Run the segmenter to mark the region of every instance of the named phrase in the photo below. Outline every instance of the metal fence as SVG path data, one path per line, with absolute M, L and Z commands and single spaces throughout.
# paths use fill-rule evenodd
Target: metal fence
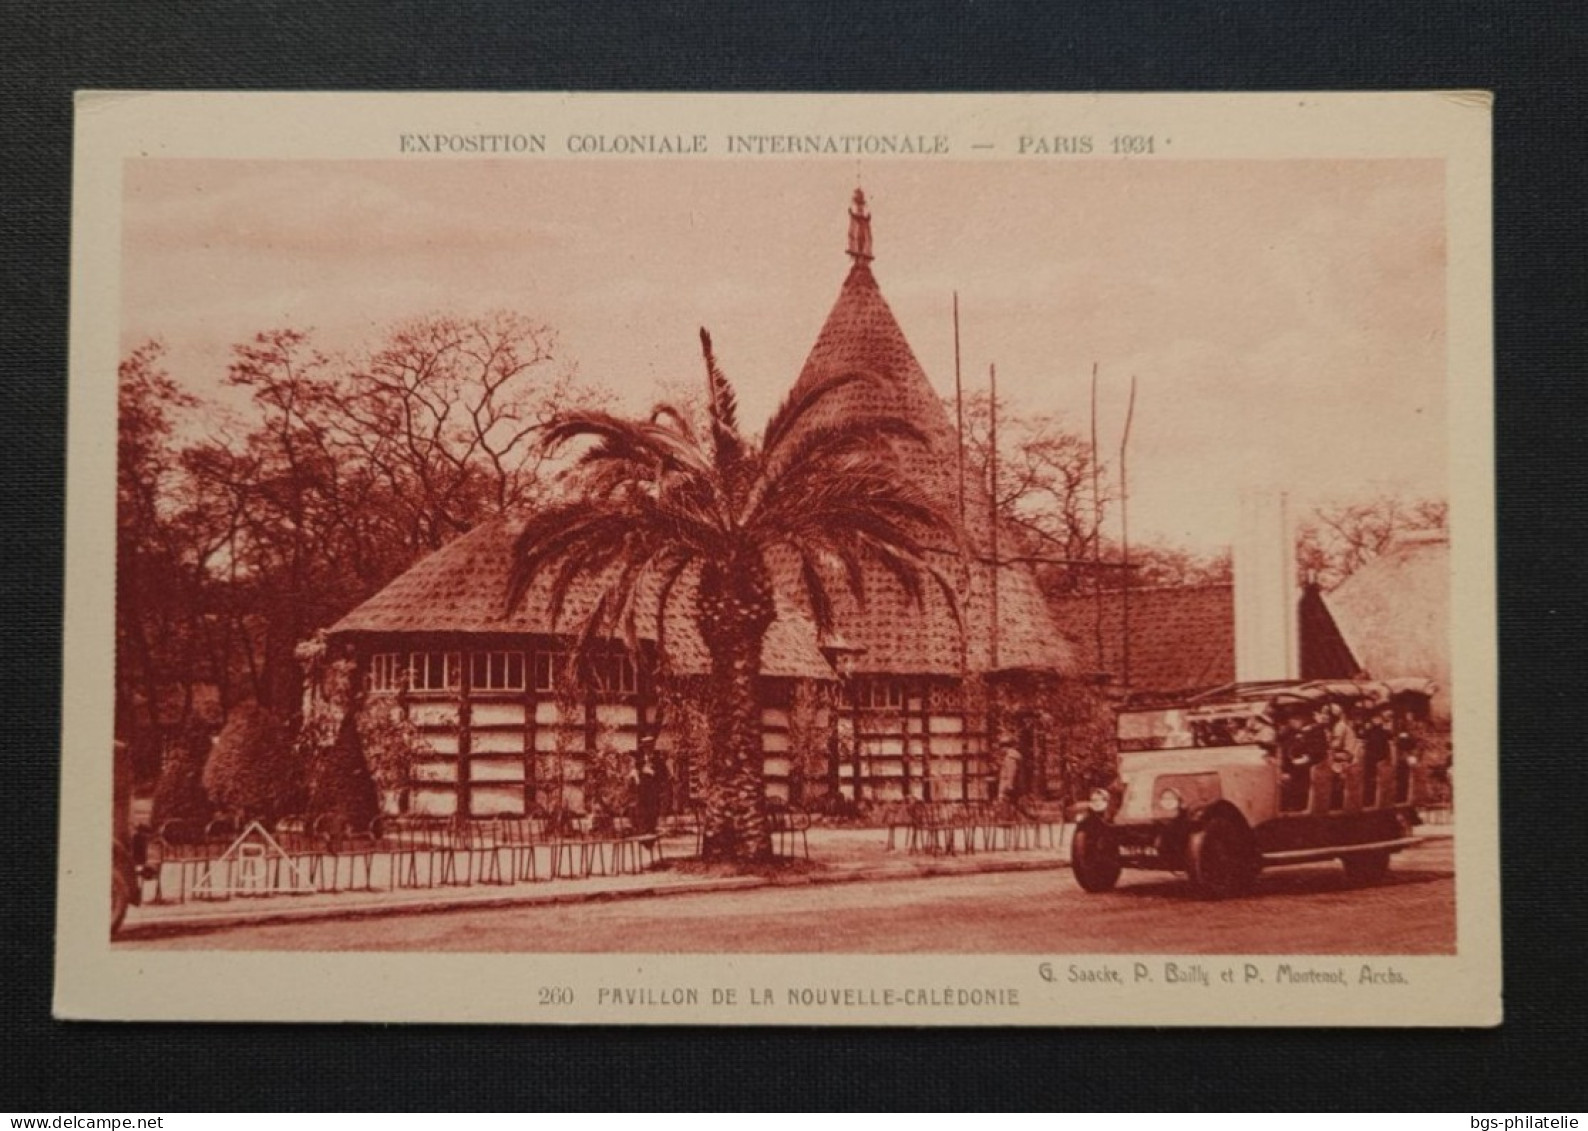
M 218 821 L 201 826 L 192 822 L 170 821 L 145 841 L 145 903 L 170 903 L 297 894 L 507 885 L 560 879 L 640 874 L 664 860 L 662 837 L 657 833 L 637 833 L 619 818 L 597 831 L 588 819 L 520 818 L 481 819 L 382 817 L 367 829 L 355 829 L 335 818 L 283 819 L 267 830 L 262 824 Z
M 977 801 L 935 802 L 913 801 L 894 805 L 883 814 L 882 820 L 887 830 L 887 849 L 897 849 L 901 837 L 908 852 L 946 855 L 1042 847 L 1045 832 L 1048 847 L 1058 847 L 1063 820 L 1061 815 L 1029 811 L 1009 801 Z

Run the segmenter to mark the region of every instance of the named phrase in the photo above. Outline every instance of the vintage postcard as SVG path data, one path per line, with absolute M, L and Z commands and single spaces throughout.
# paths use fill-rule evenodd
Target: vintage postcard
M 1490 277 L 1490 103 L 1483 93 L 902 96 L 103 94 L 77 102 L 58 1014 L 68 1018 L 908 1025 L 1492 1025 L 1501 1021 Z

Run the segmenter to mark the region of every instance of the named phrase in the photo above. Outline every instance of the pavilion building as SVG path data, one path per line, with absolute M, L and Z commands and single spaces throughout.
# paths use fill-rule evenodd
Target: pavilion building
M 767 794 L 807 802 L 825 792 L 859 800 L 986 798 L 994 792 L 1001 747 L 1017 745 L 1030 764 L 1042 763 L 1054 738 L 1048 702 L 1075 665 L 1028 564 L 1001 557 L 986 484 L 961 481 L 958 435 L 874 278 L 870 215 L 858 189 L 850 213 L 848 274 L 797 380 L 803 388 L 834 374 L 863 370 L 879 380 L 840 388 L 822 408 L 827 417 L 883 411 L 905 415 L 928 440 L 899 451 L 906 472 L 956 521 L 953 536 L 932 547 L 933 562 L 958 592 L 954 602 L 930 585 L 920 605 L 885 570 L 867 574 L 863 603 L 839 594 L 836 634 L 821 639 L 795 585 L 782 585 L 763 657 L 763 742 Z M 570 647 L 597 594 L 594 583 L 575 590 L 556 625 L 551 622 L 544 579 L 508 614 L 503 601 L 521 517 L 491 520 L 422 560 L 328 630 L 330 646 L 353 659 L 370 695 L 391 696 L 419 732 L 424 750 L 412 766 L 410 786 L 390 803 L 411 812 L 483 816 L 587 805 L 592 767 L 629 757 L 647 736 L 674 760 L 673 779 L 685 780 L 690 741 L 667 699 L 707 670 L 709 657 L 692 621 L 688 576 L 633 653 L 616 640 L 575 671 Z

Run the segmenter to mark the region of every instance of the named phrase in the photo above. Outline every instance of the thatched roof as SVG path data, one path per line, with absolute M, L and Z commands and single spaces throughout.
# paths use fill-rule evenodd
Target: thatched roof
M 894 579 L 879 569 L 868 574 L 866 601 L 859 606 L 844 592 L 835 593 L 837 630 L 825 643 L 849 652 L 854 672 L 897 675 L 948 674 L 1020 669 L 1070 673 L 1074 668 L 1071 648 L 1060 636 L 1029 567 L 1006 563 L 999 569 L 996 643 L 992 611 L 991 529 L 987 496 L 979 482 L 968 485 L 964 536 L 943 541 L 933 560 L 959 591 L 962 629 L 948 600 L 929 585 L 924 610 L 908 597 Z M 902 454 L 906 473 L 938 499 L 947 514 L 958 515 L 957 444 L 949 419 L 869 271 L 869 240 L 849 275 L 798 379 L 803 387 L 827 376 L 862 369 L 883 378 L 877 386 L 848 386 L 833 395 L 807 427 L 856 412 L 890 411 L 904 414 L 929 437 L 928 450 L 908 446 Z M 411 632 L 573 634 L 581 627 L 600 590 L 593 580 L 576 588 L 557 627 L 547 623 L 545 581 L 532 588 L 511 618 L 501 615 L 517 522 L 485 525 L 420 562 L 332 628 L 332 634 Z M 765 640 L 764 675 L 833 678 L 790 571 L 774 562 L 780 616 Z M 669 604 L 664 646 L 675 671 L 704 672 L 708 656 L 690 615 L 690 587 L 684 584 Z
M 960 587 L 964 630 L 960 631 L 946 597 L 929 591 L 924 611 L 890 577 L 878 572 L 869 577 L 864 608 L 841 596 L 836 619 L 847 643 L 861 650 L 852 664 L 856 672 L 959 675 L 964 672 L 1022 669 L 1070 672 L 1074 666 L 1070 649 L 1059 635 L 1029 567 L 1005 562 L 999 571 L 996 663 L 994 657 L 988 500 L 981 483 L 970 482 L 966 491 L 966 516 L 961 544 L 943 543 L 934 561 Z M 806 425 L 811 428 L 852 414 L 901 413 L 928 437 L 928 446 L 906 445 L 900 453 L 907 475 L 936 498 L 948 516 L 958 517 L 957 440 L 948 416 L 879 289 L 866 258 L 858 258 L 802 369 L 796 390 L 831 376 L 861 369 L 882 379 L 875 384 L 846 386 L 833 394 Z M 1017 542 L 1010 536 L 1000 549 L 1006 555 Z
M 545 573 L 510 616 L 503 613 L 514 544 L 524 520 L 507 518 L 489 521 L 424 558 L 328 630 L 332 637 L 366 634 L 420 634 L 574 636 L 580 631 L 601 593 L 600 581 L 590 578 L 575 585 L 556 624 L 551 623 L 547 598 L 550 576 Z M 768 632 L 763 655 L 763 675 L 823 679 L 835 677 L 820 649 L 814 625 L 801 610 L 779 597 L 779 617 Z M 709 656 L 693 623 L 691 578 L 687 575 L 670 596 L 662 643 L 666 664 L 683 675 L 706 672 Z M 641 622 L 641 637 L 657 640 L 656 624 Z
M 1375 679 L 1418 676 L 1434 680 L 1440 688 L 1433 701 L 1434 712 L 1448 717 L 1450 700 L 1450 550 L 1448 536 L 1441 532 L 1422 532 L 1402 536 L 1383 553 L 1350 576 L 1324 598 L 1349 648 L 1363 668 Z
M 1176 696 L 1232 682 L 1235 678 L 1234 599 L 1229 583 L 1133 589 L 1129 596 L 1129 688 L 1137 692 Z M 1066 639 L 1072 643 L 1081 666 L 1109 676 L 1117 685 L 1125 684 L 1125 595 L 1118 590 L 1058 598 L 1051 601 L 1052 611 Z

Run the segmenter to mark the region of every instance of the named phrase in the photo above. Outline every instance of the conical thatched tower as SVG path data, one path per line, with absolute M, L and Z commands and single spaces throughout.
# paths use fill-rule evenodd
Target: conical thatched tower
M 957 543 L 940 545 L 935 564 L 960 586 L 963 632 L 945 598 L 932 592 L 924 612 L 893 585 L 869 585 L 866 606 L 847 608 L 841 622 L 844 642 L 861 650 L 852 670 L 873 673 L 955 676 L 1002 671 L 1068 672 L 1073 661 L 1028 566 L 1004 561 L 993 569 L 990 506 L 984 483 L 967 482 L 964 518 Z M 958 443 L 949 417 L 882 294 L 871 269 L 870 217 L 859 189 L 851 218 L 850 256 L 854 263 L 801 371 L 796 390 L 835 374 L 860 370 L 883 378 L 878 384 L 849 386 L 830 398 L 825 418 L 883 411 L 903 415 L 928 437 L 928 446 L 905 445 L 901 453 L 909 477 L 937 498 L 946 515 L 959 516 Z M 996 574 L 998 615 L 994 621 L 992 585 Z M 1002 551 L 1007 556 L 1015 542 L 1005 537 Z
M 862 796 L 980 797 L 991 792 L 996 732 L 1019 745 L 1039 778 L 1046 742 L 1038 701 L 1072 665 L 1070 650 L 1057 628 L 1028 566 L 995 560 L 991 508 L 984 484 L 967 483 L 963 519 L 953 540 L 936 548 L 934 563 L 959 591 L 959 616 L 945 595 L 929 589 L 923 609 L 886 575 L 868 577 L 866 601 L 840 604 L 838 616 L 851 709 L 837 789 Z M 844 388 L 827 403 L 827 418 L 884 411 L 909 418 L 928 439 L 927 446 L 905 445 L 900 454 L 910 478 L 936 497 L 945 515 L 959 517 L 958 440 L 948 416 L 878 286 L 871 265 L 874 259 L 870 217 L 863 192 L 857 189 L 850 215 L 848 254 L 853 263 L 801 372 L 796 389 L 845 372 L 865 371 L 881 381 Z

